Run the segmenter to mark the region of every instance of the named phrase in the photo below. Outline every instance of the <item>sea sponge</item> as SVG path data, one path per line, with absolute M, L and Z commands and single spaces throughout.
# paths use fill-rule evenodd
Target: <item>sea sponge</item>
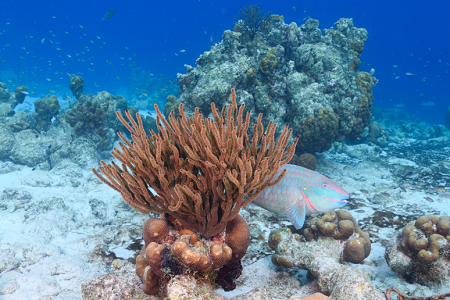
M 70 81 L 70 85 L 69 87 L 76 99 L 79 99 L 83 94 L 84 81 L 82 77 L 78 76 L 74 77 L 72 77 Z
M 400 232 L 389 241 L 385 251 L 385 258 L 391 270 L 405 277 L 410 282 L 415 282 L 427 285 L 431 283 L 438 284 L 450 280 L 450 259 L 448 254 L 450 249 L 450 239 L 449 230 L 450 216 L 445 216 L 425 215 L 418 218 L 413 225 L 411 223 L 403 228 L 404 229 Z

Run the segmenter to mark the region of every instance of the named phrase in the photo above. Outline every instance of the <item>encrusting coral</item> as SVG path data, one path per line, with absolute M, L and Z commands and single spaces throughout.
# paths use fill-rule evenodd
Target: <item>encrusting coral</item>
M 276 124 L 270 122 L 264 132 L 260 113 L 251 138 L 247 133 L 250 123 L 250 111 L 243 120 L 244 104 L 238 110 L 234 88 L 232 91 L 231 104 L 223 107 L 221 115 L 213 102 L 211 106 L 214 119 L 204 118 L 197 107 L 192 117 L 187 118 L 181 103 L 179 107 L 180 118 L 176 118 L 173 110 L 169 116 L 169 122 L 165 119 L 156 104 L 158 134 L 151 130 L 149 137 L 145 133 L 140 115 L 136 114 L 137 124 L 126 110 L 132 128 L 118 112 L 117 116 L 131 133 L 132 143 L 119 132 L 121 152 L 115 147 L 111 154 L 122 163 L 122 168 L 113 162 L 109 166 L 102 160 L 99 169 L 106 178 L 93 169 L 94 174 L 103 182 L 120 193 L 125 201 L 133 208 L 144 214 L 152 212 L 159 213 L 163 219 L 149 219 L 144 226 L 145 245 L 137 259 L 137 273 L 144 283 L 144 291 L 152 295 L 166 286 L 172 275 L 188 274 L 211 283 L 215 282 L 229 291 L 235 287 L 234 281 L 240 274 L 242 267 L 240 261 L 249 246 L 250 231 L 245 221 L 238 213 L 240 209 L 249 204 L 266 188 L 277 184 L 285 175 L 286 169 L 276 178 L 277 171 L 292 158 L 298 138 L 288 147 L 288 139 L 292 130 L 286 126 L 276 143 L 274 139 Z

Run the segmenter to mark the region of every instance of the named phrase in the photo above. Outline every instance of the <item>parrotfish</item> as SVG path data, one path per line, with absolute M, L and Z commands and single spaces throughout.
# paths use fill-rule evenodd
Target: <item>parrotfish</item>
M 252 203 L 268 210 L 274 213 L 286 215 L 296 229 L 302 228 L 306 215 L 318 212 L 325 212 L 340 208 L 346 205 L 349 194 L 332 180 L 314 171 L 295 165 L 286 164 L 281 167 L 277 174 L 277 176 L 281 173 L 283 169 L 287 170 L 285 177 L 276 185 L 265 189 Z

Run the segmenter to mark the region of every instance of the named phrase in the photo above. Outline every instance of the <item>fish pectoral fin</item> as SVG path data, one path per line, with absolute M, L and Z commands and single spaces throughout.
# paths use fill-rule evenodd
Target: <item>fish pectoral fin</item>
M 306 203 L 299 205 L 298 204 L 289 206 L 286 209 L 286 214 L 289 220 L 294 226 L 297 229 L 301 229 L 304 224 L 306 213 Z

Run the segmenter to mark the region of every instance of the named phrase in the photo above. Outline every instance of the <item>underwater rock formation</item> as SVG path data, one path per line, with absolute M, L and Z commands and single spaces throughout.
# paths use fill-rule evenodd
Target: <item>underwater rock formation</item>
M 24 102 L 26 95 L 28 95 L 28 89 L 24 86 L 17 86 L 15 90 L 15 99 L 17 100 L 18 104 L 20 104 Z
M 73 108 L 65 111 L 65 120 L 74 130 L 77 135 L 87 137 L 94 143 L 97 149 L 108 149 L 112 144 L 113 135 L 112 130 L 108 126 L 105 121 L 108 116 L 108 110 L 109 106 L 108 103 L 102 105 L 98 102 L 94 100 L 88 100 L 84 102 L 76 102 Z
M 189 116 L 197 106 L 206 115 L 211 113 L 209 106 L 212 97 L 219 107 L 229 102 L 228 90 L 232 87 L 236 87 L 237 101 L 245 105 L 245 111 L 252 111 L 253 116 L 263 112 L 263 125 L 271 121 L 281 124 L 288 123 L 293 127 L 293 136 L 299 136 L 297 154 L 320 152 L 329 150 L 335 137 L 355 139 L 361 134 L 369 123 L 373 99 L 372 89 L 378 80 L 369 73 L 357 71 L 360 65 L 360 57 L 367 39 L 367 30 L 354 27 L 352 19 L 340 19 L 332 29 L 325 29 L 322 36 L 318 20 L 310 19 L 299 27 L 294 23 L 284 24 L 284 18 L 270 18 L 271 26 L 269 32 L 257 32 L 255 39 L 243 32 L 226 30 L 222 37 L 222 41 L 200 56 L 196 61 L 197 67 L 186 65 L 186 74 L 178 74 L 177 82 L 181 89 L 176 103 L 183 103 Z M 173 98 L 171 100 L 169 110 L 174 107 Z
M 37 130 L 40 131 L 47 131 L 52 123 L 52 118 L 56 117 L 59 113 L 60 106 L 57 97 L 53 95 L 49 98 L 45 98 L 36 100 L 34 104 L 35 104 L 35 111 L 37 114 L 38 121 Z
M 418 218 L 413 225 L 408 225 L 388 242 L 385 253 L 385 258 L 391 270 L 405 277 L 409 283 L 416 282 L 425 285 L 439 284 L 448 281 L 450 277 L 450 216 L 445 216 L 425 215 Z
M 124 126 L 117 119 L 115 112 L 118 111 L 122 113 L 127 109 L 127 100 L 120 95 L 114 96 L 104 90 L 96 95 L 88 94 L 81 95 L 74 103 L 72 108 L 68 109 L 64 112 L 65 121 L 73 128 L 78 136 L 86 137 L 94 143 L 96 149 L 110 149 L 114 141 L 114 132 L 118 130 L 123 130 Z M 146 129 L 152 127 L 147 124 Z
M 69 87 L 72 92 L 73 96 L 75 96 L 77 100 L 83 95 L 84 80 L 83 79 L 81 76 L 75 76 L 77 77 L 72 77 L 70 81 L 70 85 Z
M 14 93 L 10 93 L 7 88 L 6 84 L 0 82 L 0 116 L 5 115 L 13 115 L 14 113 L 13 109 L 19 104 L 24 102 L 25 98 L 28 94 L 28 89 L 24 86 L 20 86 L 16 87 Z M 7 104 L 9 104 L 9 108 Z
M 323 214 L 321 218 L 316 217 L 311 220 L 310 228 L 305 229 L 303 234 L 306 242 L 297 234 L 293 235 L 288 228 L 283 228 L 272 231 L 269 237 L 269 246 L 276 251 L 271 260 L 275 265 L 287 268 L 298 267 L 309 271 L 312 276 L 318 279 L 318 285 L 323 293 L 332 295 L 332 299 L 385 299 L 383 295 L 373 286 L 365 272 L 340 263 L 344 261 L 355 263 L 360 263 L 370 254 L 371 244 L 367 233 L 363 233 L 350 213 L 342 210 Z

